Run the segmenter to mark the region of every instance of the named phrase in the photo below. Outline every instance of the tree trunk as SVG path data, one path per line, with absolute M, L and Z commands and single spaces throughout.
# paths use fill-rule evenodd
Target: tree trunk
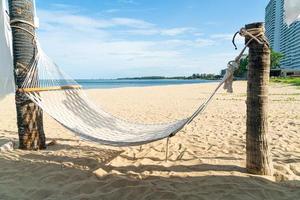
M 33 150 L 44 149 L 46 148 L 44 131 L 43 128 L 43 113 L 41 109 L 36 105 L 23 93 L 17 90 L 15 96 L 17 115 L 17 120 L 19 139 L 19 148 L 26 150 Z M 36 47 L 33 36 L 29 33 L 35 34 L 35 28 L 25 23 L 19 22 L 15 22 L 12 27 L 13 43 L 14 67 L 14 72 L 16 87 L 21 88 L 30 66 L 33 61 L 36 54 Z M 23 20 L 34 24 L 34 15 L 33 13 L 34 9 L 32 0 L 9 0 L 10 20 Z M 20 28 L 27 29 L 30 33 L 26 32 Z
M 246 140 L 247 162 L 246 166 L 249 173 L 261 175 L 273 175 L 273 170 L 271 157 L 270 152 L 268 146 L 267 136 L 268 132 L 268 90 L 270 67 L 270 50 L 268 44 L 260 44 L 256 41 L 252 41 L 249 46 L 248 84 L 247 93 L 247 121 Z M 263 23 L 255 23 L 246 25 L 246 29 L 258 28 L 263 27 Z M 250 38 L 246 36 L 246 44 Z

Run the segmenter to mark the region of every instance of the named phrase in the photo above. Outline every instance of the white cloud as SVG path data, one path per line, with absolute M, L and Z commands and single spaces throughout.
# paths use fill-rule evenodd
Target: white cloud
M 101 29 L 122 26 L 133 28 L 146 28 L 153 27 L 154 25 L 148 22 L 146 22 L 142 20 L 127 18 L 123 18 L 101 19 L 96 19 L 76 14 L 78 13 L 74 13 L 63 11 L 51 11 L 41 10 L 40 12 L 39 10 L 39 15 L 42 20 L 40 21 L 45 25 L 56 25 L 54 26 L 61 25 L 69 28 L 80 29 Z
M 292 24 L 295 21 L 300 20 L 300 1 L 298 0 L 285 0 L 284 8 L 285 10 L 285 20 L 288 25 Z
M 120 9 L 107 9 L 109 10 L 104 10 L 104 12 L 109 13 L 115 13 L 120 11 Z
M 142 29 L 135 29 L 127 30 L 124 32 L 129 34 L 136 35 L 154 35 L 171 36 L 176 36 L 186 34 L 193 33 L 195 29 L 193 28 L 186 27 L 182 27 L 166 29 L 161 29 L 157 27 L 153 26 L 152 28 Z
M 161 30 L 161 34 L 164 35 L 170 36 L 174 36 L 178 35 L 183 34 L 192 30 L 194 29 L 190 28 L 182 27 L 184 28 L 177 28 L 167 29 Z
M 227 41 L 232 41 L 234 34 L 235 33 L 222 33 L 220 34 L 215 34 L 211 35 L 211 38 L 216 40 Z M 242 37 L 238 34 L 235 39 L 236 44 L 243 44 L 244 42 L 244 38 Z
M 39 33 L 42 45 L 49 54 L 66 72 L 71 74 L 74 78 L 107 78 L 125 76 L 158 75 L 187 75 L 197 72 L 217 72 L 220 67 L 226 66 L 226 59 L 230 56 L 222 54 L 210 55 L 202 49 L 218 45 L 217 38 L 195 37 L 196 29 L 188 27 L 162 28 L 154 24 L 139 19 L 125 18 L 124 17 L 104 19 L 94 18 L 83 16 L 73 11 L 59 10 L 55 11 L 41 10 L 39 13 L 41 25 L 41 29 Z M 145 35 L 152 35 L 165 36 L 158 39 L 156 37 L 146 40 L 142 38 L 138 39 L 130 34 Z M 175 36 L 191 34 L 194 36 L 187 39 L 176 39 Z M 120 31 L 127 34 L 119 36 Z
M 202 39 L 200 38 L 196 40 L 196 43 L 198 47 L 200 47 L 211 46 L 216 45 L 216 41 L 209 39 Z
M 70 10 L 68 11 L 74 10 L 78 10 L 76 11 L 80 10 L 80 7 L 68 4 L 56 3 L 50 5 L 56 9 L 65 10 Z
M 196 31 L 192 34 L 195 36 L 203 36 L 204 34 L 204 33 Z
M 210 36 L 212 37 L 210 38 L 225 40 L 232 40 L 233 36 L 233 34 L 214 34 Z
M 115 26 L 125 26 L 135 28 L 146 28 L 153 27 L 154 25 L 148 22 L 146 22 L 142 20 L 127 18 L 114 18 L 109 21 Z

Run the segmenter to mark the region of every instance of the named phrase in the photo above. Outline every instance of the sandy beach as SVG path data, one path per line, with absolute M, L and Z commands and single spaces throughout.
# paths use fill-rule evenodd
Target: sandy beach
M 105 146 L 81 140 L 45 114 L 44 125 L 48 141 L 55 139 L 58 143 L 44 151 L 33 152 L 17 150 L 0 152 L 0 200 L 23 199 L 127 199 L 149 200 L 160 199 L 195 199 L 200 200 L 225 199 L 259 199 L 300 199 L 300 89 L 294 86 L 275 84 L 270 84 L 269 125 L 269 141 L 275 172 L 274 177 L 254 176 L 246 173 L 245 162 L 246 82 L 234 82 L 234 94 L 229 94 L 221 90 L 205 112 L 170 140 L 168 162 L 165 161 L 166 151 L 166 140 L 156 142 L 142 146 L 121 148 Z M 171 121 L 189 116 L 194 110 L 216 86 L 216 82 L 201 84 L 152 87 L 88 90 L 87 94 L 104 109 L 122 118 L 135 122 L 153 123 Z M 14 98 L 12 94 L 1 101 L 0 124 L 0 145 L 10 141 L 18 142 Z

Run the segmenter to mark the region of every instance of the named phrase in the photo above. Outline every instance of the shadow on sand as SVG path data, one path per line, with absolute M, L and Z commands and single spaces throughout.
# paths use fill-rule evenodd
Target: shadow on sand
M 300 199 L 300 181 L 290 181 L 283 183 L 276 183 L 263 178 L 250 176 L 233 176 L 234 172 L 245 173 L 245 169 L 241 167 L 233 165 L 215 165 L 203 164 L 190 166 L 176 165 L 168 167 L 160 165 L 149 165 L 114 167 L 108 165 L 109 162 L 120 155 L 123 151 L 110 150 L 86 146 L 73 146 L 63 145 L 55 148 L 58 149 L 68 149 L 64 154 L 60 155 L 54 150 L 39 152 L 20 152 L 22 151 L 8 153 L 10 157 L 3 153 L 0 154 L 0 199 L 8 200 L 13 199 L 107 199 L 139 199 L 137 200 L 146 199 L 152 200 L 159 199 L 208 199 L 212 200 L 217 199 L 228 199 L 232 200 L 237 199 L 255 199 L 259 200 L 264 199 Z M 168 172 L 183 173 L 187 174 L 197 172 L 208 172 L 201 176 L 183 176 L 169 175 L 168 177 L 151 175 L 154 172 Z M 100 167 L 106 171 L 114 170 L 120 173 L 114 173 L 100 177 L 96 177 L 92 172 Z M 139 174 L 143 174 L 146 172 L 150 173 L 143 178 L 136 176 L 132 176 L 132 173 Z M 73 153 L 68 154 L 68 151 L 81 151 L 80 157 Z M 209 174 L 221 174 L 222 171 L 229 175 L 206 175 Z M 65 165 L 69 162 L 74 164 L 70 165 Z M 80 168 L 84 165 L 89 168 Z

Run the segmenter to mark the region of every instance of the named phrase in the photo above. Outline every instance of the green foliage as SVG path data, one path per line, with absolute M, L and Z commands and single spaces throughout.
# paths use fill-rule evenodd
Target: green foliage
M 271 49 L 271 69 L 276 69 L 280 68 L 280 62 L 284 56 L 282 53 L 274 51 L 275 50 Z
M 239 77 L 244 77 L 248 69 L 249 59 L 248 60 L 248 55 L 245 55 L 240 61 L 240 65 L 238 70 L 236 70 L 234 76 Z M 276 69 L 280 68 L 280 62 L 284 56 L 282 53 L 278 52 L 275 51 L 271 49 L 271 69 Z
M 242 59 L 241 57 L 240 64 L 239 68 L 235 71 L 234 76 L 237 77 L 245 77 L 246 75 L 247 69 L 248 71 L 248 66 L 249 62 L 248 55 L 245 55 Z
M 214 74 L 194 74 L 191 76 L 187 77 L 187 79 L 198 79 L 211 80 L 215 80 L 220 78 Z
M 273 78 L 272 77 L 271 82 L 280 83 L 289 84 L 297 86 L 300 86 L 300 77 L 286 77 L 284 78 Z
M 130 77 L 122 78 L 118 78 L 118 80 L 148 80 L 165 79 L 179 79 L 183 80 L 196 79 L 213 80 L 217 80 L 223 78 L 219 75 L 211 74 L 194 74 L 190 76 L 177 76 L 173 77 L 155 76 L 137 77 Z

